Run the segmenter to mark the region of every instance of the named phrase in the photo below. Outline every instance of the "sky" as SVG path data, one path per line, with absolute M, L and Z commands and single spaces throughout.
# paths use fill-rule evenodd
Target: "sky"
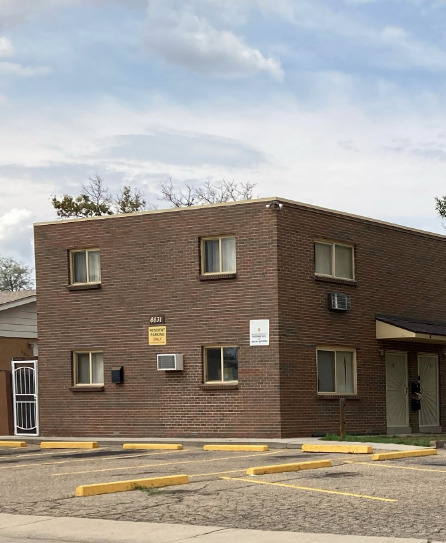
M 32 223 L 57 219 L 50 197 L 77 194 L 90 177 L 99 175 L 114 193 L 127 184 L 140 189 L 152 206 L 169 207 L 159 199 L 160 184 L 171 179 L 175 186 L 225 180 L 255 183 L 255 197 L 277 196 L 445 234 L 445 225 L 436 214 L 434 198 L 446 193 L 446 0 L 0 0 L 0 253 L 33 266 Z

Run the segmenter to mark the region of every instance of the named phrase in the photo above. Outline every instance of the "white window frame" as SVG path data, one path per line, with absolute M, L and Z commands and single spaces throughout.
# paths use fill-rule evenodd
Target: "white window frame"
M 235 263 L 237 259 L 236 240 L 235 235 L 224 235 L 220 236 L 216 236 L 201 238 L 201 275 L 219 275 L 223 274 L 236 273 L 236 264 L 234 270 L 230 270 L 222 271 L 222 239 L 234 239 L 235 245 Z M 219 271 L 215 272 L 206 272 L 206 254 L 205 243 L 209 241 L 219 241 Z
M 237 349 L 237 375 L 238 377 L 239 363 L 239 346 L 235 345 L 228 345 L 211 345 L 203 347 L 203 357 L 204 365 L 203 370 L 204 380 L 204 384 L 234 384 L 238 383 L 238 379 L 224 380 L 224 361 L 223 350 L 226 348 L 230 348 Z M 221 374 L 222 378 L 219 380 L 207 380 L 207 351 L 211 349 L 220 349 L 220 354 Z
M 101 284 L 101 276 L 100 253 L 100 248 L 89 248 L 87 249 L 76 249 L 70 250 L 70 284 L 74 285 L 93 284 Z M 74 253 L 85 253 L 86 257 L 86 272 L 87 282 L 74 282 Z M 100 277 L 99 281 L 88 281 L 89 275 L 88 253 L 92 253 L 90 252 L 95 252 L 99 253 L 99 271 Z
M 316 356 L 317 390 L 317 394 L 320 395 L 353 396 L 357 394 L 357 370 L 356 353 L 356 349 L 352 348 L 345 347 L 323 346 L 318 346 L 316 349 Z M 336 378 L 336 352 L 352 352 L 353 374 L 353 392 L 340 392 L 336 390 L 335 391 L 319 391 L 319 362 L 318 355 L 319 351 L 323 351 L 334 352 L 334 365 L 335 363 L 334 374 L 335 378 L 334 381 L 335 385 L 335 389 L 337 389 L 338 384 Z
M 314 261 L 315 275 L 321 277 L 326 277 L 345 280 L 346 281 L 355 281 L 355 256 L 354 245 L 350 244 L 324 240 L 316 240 L 314 243 Z M 335 256 L 337 246 L 342 247 L 347 247 L 351 249 L 351 253 L 352 277 L 344 277 L 335 275 Z M 316 244 L 322 245 L 326 245 L 331 247 L 331 273 L 327 274 L 316 272 Z
M 104 386 L 104 367 L 103 370 L 102 381 L 97 383 L 93 383 L 93 372 L 92 355 L 99 353 L 103 355 L 103 350 L 95 350 L 91 351 L 83 350 L 73 351 L 73 377 L 75 386 Z M 78 380 L 78 354 L 89 354 L 89 383 L 80 383 Z

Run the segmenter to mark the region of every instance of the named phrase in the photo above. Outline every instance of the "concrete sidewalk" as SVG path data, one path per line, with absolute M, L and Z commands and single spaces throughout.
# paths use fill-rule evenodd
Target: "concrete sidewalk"
M 185 447 L 201 447 L 206 444 L 256 444 L 267 445 L 272 449 L 276 448 L 293 449 L 293 448 L 300 449 L 303 444 L 351 445 L 370 445 L 373 449 L 378 450 L 399 451 L 410 450 L 427 447 L 419 447 L 412 445 L 403 445 L 390 443 L 325 441 L 318 438 L 309 437 L 297 438 L 279 438 L 275 439 L 271 438 L 262 439 L 254 438 L 207 438 L 203 437 L 197 438 L 169 438 L 151 437 L 147 438 L 133 437 L 52 437 L 39 436 L 37 437 L 29 436 L 0 436 L 0 440 L 24 441 L 30 444 L 38 444 L 42 441 L 97 441 L 100 446 L 119 446 L 125 443 L 176 443 L 181 444 Z
M 430 543 L 428 539 L 380 537 L 334 534 L 312 534 L 297 532 L 265 531 L 235 529 L 210 526 L 196 526 L 177 524 L 164 524 L 64 517 L 31 516 L 0 514 L 0 542 L 17 541 L 25 540 L 29 542 L 38 541 L 68 543 L 214 543 L 233 541 L 240 543 L 398 543 Z

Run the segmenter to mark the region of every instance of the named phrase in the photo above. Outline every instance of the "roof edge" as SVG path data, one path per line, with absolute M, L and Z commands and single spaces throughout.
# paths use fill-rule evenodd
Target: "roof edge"
M 132 213 L 123 213 L 83 218 L 57 219 L 59 220 L 37 222 L 32 225 L 35 227 L 56 224 L 114 219 L 119 219 L 138 216 L 185 212 L 203 209 L 243 205 L 250 205 L 265 202 L 277 201 L 294 206 L 332 215 L 337 215 L 347 219 L 370 222 L 369 223 L 419 234 L 446 240 L 446 235 L 403 225 L 347 212 L 306 203 L 276 196 L 271 196 L 254 199 L 212 204 L 204 204 L 192 206 L 176 207 L 136 212 Z

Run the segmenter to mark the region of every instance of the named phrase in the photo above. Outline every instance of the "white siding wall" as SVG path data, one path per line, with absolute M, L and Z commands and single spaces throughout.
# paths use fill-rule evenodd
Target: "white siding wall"
M 33 302 L 24 305 L 1 311 L 0 312 L 0 337 L 37 338 L 37 327 L 36 304 L 37 303 Z

